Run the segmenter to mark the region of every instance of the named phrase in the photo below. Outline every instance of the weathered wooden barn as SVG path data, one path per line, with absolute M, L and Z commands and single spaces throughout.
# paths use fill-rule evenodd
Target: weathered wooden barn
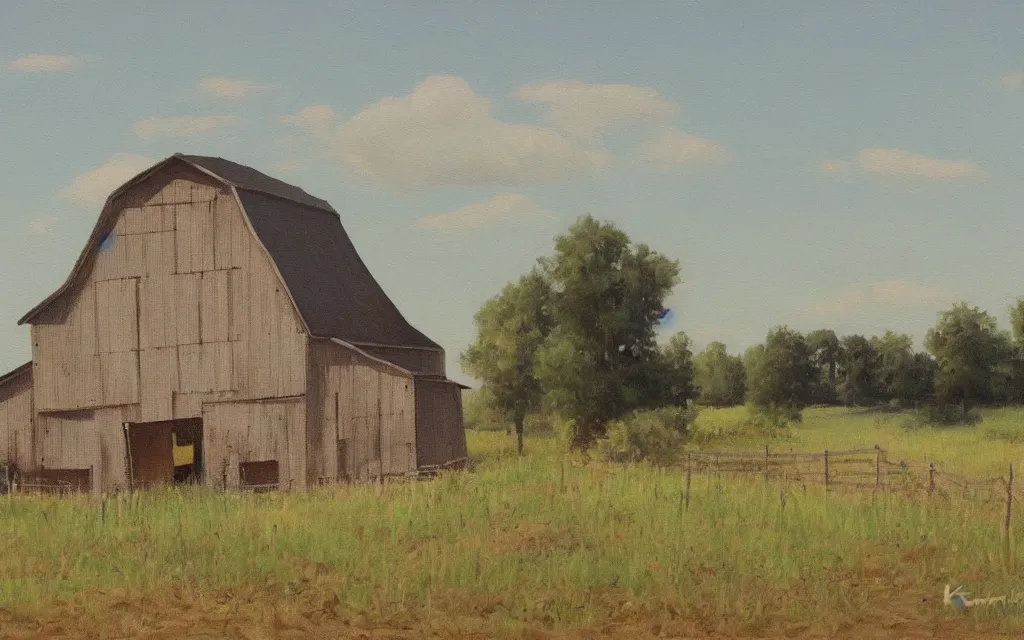
M 230 488 L 261 485 L 299 490 L 324 482 L 374 479 L 459 464 L 467 458 L 460 385 L 446 377 L 444 350 L 407 322 L 364 265 L 332 206 L 296 187 L 225 159 L 175 154 L 128 181 L 108 198 L 87 244 L 64 284 L 18 322 L 31 324 L 32 361 L 0 378 L 0 455 L 26 475 L 74 483 L 98 491 L 170 483 L 189 475 L 211 486 Z

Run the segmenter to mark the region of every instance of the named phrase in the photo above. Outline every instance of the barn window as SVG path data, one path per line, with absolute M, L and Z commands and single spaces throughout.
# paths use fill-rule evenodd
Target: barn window
M 259 492 L 277 489 L 279 484 L 279 465 L 277 460 L 245 462 L 239 463 L 239 472 L 241 489 Z

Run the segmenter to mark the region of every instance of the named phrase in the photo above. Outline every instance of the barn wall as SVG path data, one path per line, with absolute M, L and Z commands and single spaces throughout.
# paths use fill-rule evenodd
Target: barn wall
M 441 381 L 417 378 L 415 388 L 417 461 L 419 467 L 447 464 L 467 457 L 467 451 L 462 408 L 461 391 L 457 385 L 449 381 Z
M 356 480 L 364 480 L 384 475 L 401 475 L 415 470 L 415 402 L 413 379 L 408 372 L 366 356 L 358 351 L 333 342 L 316 340 L 311 342 L 307 424 L 308 458 L 308 483 Z
M 138 420 L 138 406 L 126 406 L 64 412 L 37 414 L 35 426 L 35 446 L 33 470 L 50 469 L 90 469 L 92 473 L 92 487 L 94 492 L 128 488 L 130 484 L 127 469 L 127 454 L 123 424 Z
M 305 394 L 306 338 L 304 327 L 269 258 L 252 233 L 231 191 L 221 188 L 200 172 L 172 166 L 137 186 L 116 200 L 99 225 L 111 235 L 84 263 L 82 276 L 73 288 L 33 320 L 32 334 L 37 446 L 35 461 L 50 468 L 96 467 L 107 481 L 103 489 L 127 483 L 122 421 L 144 422 L 204 417 L 204 403 L 299 396 Z M 252 414 L 240 428 L 272 429 L 277 418 L 273 412 Z M 216 412 L 222 432 L 234 423 Z M 304 451 L 299 464 L 282 465 L 282 472 L 304 467 Z
M 240 464 L 248 462 L 260 462 L 273 460 L 278 462 L 280 489 L 300 490 L 306 488 L 306 405 L 304 397 L 287 399 L 238 402 L 206 403 L 203 408 L 205 483 L 213 487 L 239 488 L 240 480 Z
M 438 350 L 398 347 L 374 347 L 355 345 L 370 355 L 387 361 L 416 374 L 423 374 L 445 376 L 445 355 L 442 350 Z
M 32 377 L 30 369 L 10 379 L 0 388 L 0 461 L 14 463 L 19 469 L 29 469 L 32 465 L 33 432 L 32 427 Z
M 306 333 L 268 257 L 252 234 L 230 190 L 220 189 L 199 173 L 181 168 L 161 172 L 122 197 L 104 222 L 113 234 L 86 265 L 86 279 L 33 326 L 33 360 L 38 383 L 35 402 L 40 412 L 139 404 L 141 421 L 199 417 L 204 399 L 285 397 L 304 393 Z

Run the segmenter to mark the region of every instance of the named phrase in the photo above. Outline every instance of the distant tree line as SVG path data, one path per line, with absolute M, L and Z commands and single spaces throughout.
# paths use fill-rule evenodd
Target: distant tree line
M 639 410 L 698 405 L 721 407 L 745 404 L 753 411 L 783 420 L 799 419 L 802 409 L 810 405 L 883 406 L 894 408 L 939 408 L 948 416 L 964 415 L 975 406 L 1024 402 L 1024 299 L 1011 308 L 1011 332 L 1000 330 L 993 315 L 961 302 L 941 314 L 925 339 L 926 352 L 915 352 L 912 336 L 886 331 L 882 336 L 839 335 L 829 328 L 803 334 L 783 325 L 769 331 L 764 342 L 739 355 L 728 353 L 725 343 L 713 342 L 696 355 L 685 332 L 674 334 L 664 346 L 656 343 L 658 324 L 668 311 L 663 304 L 679 280 L 679 265 L 642 244 L 636 245 L 615 225 L 585 216 L 555 239 L 554 254 L 540 258 L 533 269 L 486 302 L 475 316 L 476 340 L 459 356 L 464 369 L 483 383 L 480 391 L 491 412 L 514 427 L 521 454 L 526 418 L 538 412 L 553 412 L 569 420 L 571 445 L 583 448 L 604 435 L 607 425 Z

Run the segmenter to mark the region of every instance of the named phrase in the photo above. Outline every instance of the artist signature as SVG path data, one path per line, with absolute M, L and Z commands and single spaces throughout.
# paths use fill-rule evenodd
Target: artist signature
M 992 597 L 971 599 L 968 598 L 969 593 L 962 591 L 962 585 L 951 591 L 949 585 L 945 585 L 943 599 L 944 605 L 953 606 L 962 611 L 965 611 L 973 606 L 998 604 L 1007 605 L 1015 605 L 1024 603 L 1024 593 L 1019 593 L 1012 590 L 1010 596 L 1005 595 Z

